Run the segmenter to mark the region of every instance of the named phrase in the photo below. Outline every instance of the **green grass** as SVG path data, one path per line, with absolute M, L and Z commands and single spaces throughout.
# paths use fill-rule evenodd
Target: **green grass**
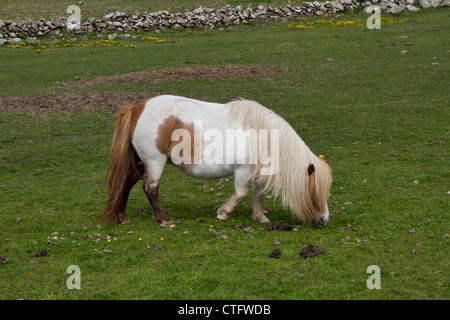
M 303 223 L 299 232 L 267 232 L 251 219 L 251 196 L 242 203 L 228 222 L 215 221 L 215 210 L 233 191 L 231 179 L 222 190 L 204 193 L 204 185 L 215 187 L 216 182 L 190 178 L 167 165 L 160 189 L 164 206 L 170 217 L 180 224 L 173 230 L 162 229 L 154 220 L 140 183 L 131 192 L 128 209 L 129 225 L 103 225 L 98 220 L 107 196 L 104 179 L 109 159 L 108 149 L 113 130 L 114 110 L 67 114 L 35 115 L 0 114 L 0 254 L 11 261 L 0 265 L 0 299 L 448 299 L 448 260 L 449 156 L 448 137 L 450 118 L 448 102 L 449 36 L 449 12 L 446 7 L 405 14 L 408 21 L 382 24 L 381 31 L 357 26 L 300 30 L 284 24 L 264 24 L 204 32 L 166 31 L 160 35 L 167 43 L 122 40 L 123 45 L 136 44 L 137 48 L 110 47 L 62 48 L 38 54 L 26 49 L 0 48 L 0 95 L 4 97 L 55 90 L 56 81 L 71 82 L 78 78 L 187 65 L 185 61 L 194 61 L 199 65 L 252 64 L 289 70 L 279 75 L 228 81 L 201 80 L 153 84 L 113 83 L 94 87 L 88 90 L 174 94 L 223 103 L 237 96 L 256 100 L 277 112 L 291 124 L 315 153 L 332 157 L 333 181 L 330 200 L 332 216 L 328 225 L 321 230 Z M 270 219 L 299 224 L 278 202 L 266 198 Z M 82 271 L 81 290 L 68 290 L 66 268 L 77 264 Z M 381 290 L 368 290 L 366 268 L 375 264 L 381 268 Z M 326 254 L 309 261 L 299 257 L 299 249 L 311 243 L 324 246 Z M 269 258 L 275 239 L 280 241 L 281 260 Z M 33 252 L 42 247 L 49 247 L 49 257 L 35 258 Z M 229 229 L 230 225 L 246 223 L 253 232 Z M 366 19 L 359 14 L 340 17 L 346 19 Z M 56 231 L 58 240 L 47 243 Z M 110 242 L 103 238 L 112 233 Z

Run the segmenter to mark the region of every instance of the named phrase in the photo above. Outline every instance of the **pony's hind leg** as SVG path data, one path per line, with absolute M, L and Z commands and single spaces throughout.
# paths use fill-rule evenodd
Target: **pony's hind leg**
M 133 164 L 128 168 L 126 173 L 117 177 L 117 172 L 114 174 L 110 174 L 108 186 L 109 193 L 104 214 L 103 220 L 113 220 L 119 223 L 127 223 L 131 221 L 126 217 L 125 212 L 130 192 L 134 185 L 144 176 L 144 168 L 142 164 L 137 164 L 137 162 L 141 160 L 136 156 L 135 156 Z
M 246 198 L 248 194 L 248 190 L 249 182 L 248 177 L 250 173 L 247 169 L 235 170 L 234 176 L 235 182 L 235 193 L 218 209 L 217 214 L 217 219 L 224 221 L 229 218 L 229 213 L 231 213 L 239 203 L 240 203 Z
M 173 222 L 166 214 L 162 207 L 158 191 L 159 190 L 160 180 L 162 172 L 161 169 L 161 173 L 150 170 L 147 166 L 143 186 L 143 188 L 151 205 L 157 221 L 161 226 L 166 227 L 175 227 Z
M 254 184 L 253 188 L 254 188 L 253 202 L 252 211 L 252 219 L 255 221 L 265 223 L 270 222 L 270 220 L 264 214 L 268 212 L 263 208 L 263 201 L 265 194 L 264 190 L 264 186 Z

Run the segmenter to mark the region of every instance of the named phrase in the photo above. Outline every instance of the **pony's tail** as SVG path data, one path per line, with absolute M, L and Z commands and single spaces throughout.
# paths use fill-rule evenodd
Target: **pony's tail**
M 118 112 L 117 116 L 116 127 L 111 146 L 111 161 L 107 172 L 106 179 L 108 179 L 108 199 L 103 214 L 102 221 L 119 222 L 123 221 L 127 201 L 131 189 L 134 185 L 143 175 L 142 165 L 139 164 L 140 160 L 131 142 L 132 138 L 131 125 L 134 105 L 126 105 Z

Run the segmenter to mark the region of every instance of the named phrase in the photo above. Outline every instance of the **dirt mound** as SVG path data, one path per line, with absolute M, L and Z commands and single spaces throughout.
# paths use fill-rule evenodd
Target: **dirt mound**
M 62 83 L 55 89 L 59 92 L 53 92 L 0 98 L 0 113 L 38 114 L 59 113 L 65 113 L 116 108 L 122 105 L 131 104 L 136 104 L 154 95 L 155 94 L 112 92 L 61 92 L 61 89 L 86 88 L 96 85 L 106 85 L 119 82 L 129 83 L 151 83 L 174 82 L 203 79 L 210 80 L 227 80 L 257 77 L 276 74 L 283 70 L 270 69 L 260 66 L 236 65 L 227 65 L 223 66 L 194 66 L 175 68 L 171 67 L 154 70 L 147 70 L 109 76 L 101 76 L 82 79 L 76 82 Z
M 115 82 L 138 83 L 152 83 L 175 82 L 179 82 L 187 80 L 230 80 L 244 78 L 258 77 L 275 74 L 280 71 L 254 65 L 227 65 L 223 66 L 197 66 L 181 67 L 177 68 L 173 67 L 169 67 L 155 70 L 153 69 L 110 76 L 101 76 L 84 79 L 74 82 L 61 84 L 59 87 L 68 88 L 85 88 L 99 84 L 106 84 Z
M 117 108 L 122 105 L 131 104 L 136 104 L 152 96 L 148 94 L 112 92 L 60 92 L 58 93 L 45 93 L 17 96 L 4 98 L 0 98 L 0 113 L 7 113 L 32 114 L 39 114 L 55 112 L 59 113 L 96 110 L 108 109 L 113 108 Z

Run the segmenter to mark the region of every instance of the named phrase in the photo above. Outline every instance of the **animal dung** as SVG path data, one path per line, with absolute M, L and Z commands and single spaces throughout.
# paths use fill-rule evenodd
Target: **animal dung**
M 38 250 L 37 250 L 35 254 L 36 257 L 41 257 L 48 256 L 48 254 L 47 249 L 43 248 Z
M 322 246 L 318 246 L 308 245 L 300 250 L 300 255 L 304 257 L 305 258 L 314 258 L 318 255 L 323 254 L 325 254 L 325 251 L 323 247 Z
M 292 230 L 292 226 L 291 226 L 287 223 L 281 220 L 279 221 L 277 221 L 274 223 L 273 224 L 269 222 L 265 230 L 268 231 L 287 231 Z
M 269 253 L 269 257 L 277 259 L 280 259 L 282 254 L 280 249 L 277 248 L 273 250 L 273 251 Z

